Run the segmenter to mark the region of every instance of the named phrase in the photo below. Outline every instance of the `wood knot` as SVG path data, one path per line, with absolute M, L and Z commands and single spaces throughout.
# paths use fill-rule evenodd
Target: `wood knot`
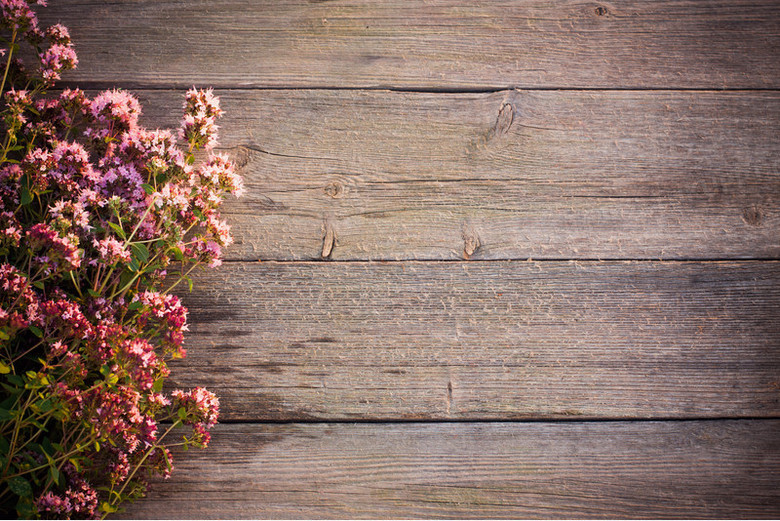
M 761 210 L 757 205 L 755 205 L 743 209 L 742 213 L 742 217 L 746 224 L 753 226 L 760 226 L 763 220 L 763 214 Z
M 322 259 L 327 259 L 331 258 L 332 252 L 335 245 L 336 239 L 335 232 L 331 223 L 326 220 L 323 224 L 323 241 L 321 255 Z
M 471 258 L 479 249 L 481 246 L 481 241 L 475 229 L 470 225 L 465 225 L 462 231 L 462 235 L 464 242 L 463 258 L 467 260 Z
M 609 14 L 609 10 L 605 7 L 603 6 L 598 6 L 595 8 L 595 12 L 597 16 L 605 16 Z
M 344 185 L 337 181 L 333 181 L 325 186 L 324 190 L 325 194 L 333 198 L 340 198 L 344 196 L 347 191 Z
M 507 133 L 511 127 L 514 117 L 514 108 L 511 103 L 504 103 L 500 109 L 493 130 L 491 138 L 503 135 Z
M 251 149 L 247 146 L 243 145 L 239 145 L 231 151 L 231 159 L 234 164 L 238 169 L 242 169 L 248 164 L 251 154 Z

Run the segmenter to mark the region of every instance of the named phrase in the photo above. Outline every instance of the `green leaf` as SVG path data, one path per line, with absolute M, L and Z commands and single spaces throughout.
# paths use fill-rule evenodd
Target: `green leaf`
M 13 414 L 8 410 L 4 409 L 0 409 L 0 421 L 8 421 L 14 418 Z
M 19 387 L 24 385 L 24 381 L 19 375 L 9 374 L 6 378 L 8 381 Z
M 171 251 L 177 261 L 183 261 L 183 254 L 182 250 L 178 247 L 175 246 L 171 248 Z
M 102 511 L 108 514 L 110 513 L 114 513 L 118 511 L 118 508 L 111 505 L 107 502 L 104 501 L 101 505 L 101 511 Z
M 89 288 L 87 291 L 89 295 L 95 298 L 96 298 L 100 297 L 100 293 L 97 291 L 93 289 Z
M 49 411 L 54 408 L 51 398 L 47 398 L 38 402 L 38 406 L 41 412 L 45 413 Z
M 119 286 L 124 287 L 130 283 L 134 276 L 133 275 L 130 271 L 123 271 L 121 276 L 120 277 L 120 282 Z
M 10 338 L 10 337 L 5 330 L 5 328 L 0 328 L 0 340 L 9 340 Z
M 32 196 L 30 192 L 26 187 L 22 187 L 21 193 L 21 197 L 20 202 L 22 206 L 26 206 L 32 202 Z
M 132 258 L 130 262 L 128 263 L 128 267 L 132 272 L 136 272 L 139 271 L 139 265 L 137 259 L 133 258 Z
M 0 362 L 0 374 L 6 374 L 10 373 L 11 369 L 11 367 L 3 362 L 1 360 Z
M 44 290 L 45 288 L 43 281 L 37 281 L 33 283 L 33 287 L 34 286 L 39 289 Z
M 60 485 L 60 473 L 56 466 L 53 466 L 49 467 L 49 475 L 51 479 L 56 485 Z
M 142 243 L 132 243 L 131 247 L 136 258 L 141 264 L 146 262 L 149 257 L 149 251 L 147 247 Z
M 124 230 L 117 224 L 112 222 L 108 222 L 109 225 L 114 231 L 118 235 L 123 239 L 126 237 L 125 234 Z
M 169 456 L 167 451 L 163 450 L 162 452 L 167 469 L 170 473 L 173 470 Z
M 55 448 L 54 448 L 52 443 L 49 439 L 44 437 L 41 442 L 41 446 L 44 451 L 47 455 L 53 455 L 55 452 Z
M 178 417 L 182 420 L 184 420 L 187 416 L 187 412 L 185 408 L 184 407 L 180 407 L 177 412 Z
M 29 482 L 25 479 L 20 476 L 16 476 L 8 480 L 8 486 L 11 491 L 18 495 L 23 497 L 32 495 L 32 488 Z
M 42 330 L 35 326 L 30 325 L 28 328 L 33 334 L 39 338 L 43 338 L 43 334 Z
M 158 393 L 162 391 L 164 380 L 165 379 L 161 377 L 161 378 L 156 379 L 153 385 L 153 390 Z
M 142 307 L 142 303 L 139 301 L 132 301 L 128 306 L 128 310 L 130 311 L 134 311 L 139 309 Z
M 155 192 L 154 188 L 149 184 L 145 183 L 141 185 L 145 192 L 150 195 Z
M 188 276 L 183 276 L 184 280 L 186 280 L 188 285 L 188 289 L 190 293 L 193 291 L 193 280 Z

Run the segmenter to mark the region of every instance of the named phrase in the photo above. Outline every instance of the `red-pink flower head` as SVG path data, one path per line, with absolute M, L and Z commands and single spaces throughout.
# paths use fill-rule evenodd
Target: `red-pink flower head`
M 107 237 L 101 240 L 94 239 L 93 244 L 101 260 L 107 264 L 112 265 L 118 262 L 129 262 L 131 259 L 131 254 L 124 243 L 113 237 Z
M 184 109 L 185 113 L 179 132 L 180 137 L 190 143 L 194 148 L 212 149 L 218 142 L 216 119 L 224 113 L 220 108 L 218 97 L 214 96 L 213 89 L 199 90 L 193 87 L 185 95 Z
M 0 0 L 0 9 L 2 12 L 2 25 L 12 30 L 26 32 L 35 35 L 40 35 L 37 16 L 31 8 L 26 0 Z
M 78 63 L 78 58 L 73 48 L 68 30 L 63 26 L 58 23 L 46 29 L 45 35 L 50 43 L 49 47 L 39 54 L 40 62 L 40 72 L 45 81 L 50 84 L 60 79 L 63 71 L 75 68 Z
M 132 95 L 124 91 L 115 89 L 102 92 L 93 99 L 91 106 L 92 115 L 98 122 L 109 126 L 110 128 L 106 130 L 106 134 L 98 137 L 104 137 L 118 134 L 120 130 L 132 130 L 137 128 L 138 117 L 141 113 L 141 107 L 137 99 Z
M 219 400 L 214 394 L 201 387 L 197 387 L 187 392 L 176 390 L 171 393 L 174 400 L 174 404 L 185 409 L 186 415 L 183 421 L 188 424 L 203 424 L 207 427 L 211 427 L 217 423 L 219 412 Z

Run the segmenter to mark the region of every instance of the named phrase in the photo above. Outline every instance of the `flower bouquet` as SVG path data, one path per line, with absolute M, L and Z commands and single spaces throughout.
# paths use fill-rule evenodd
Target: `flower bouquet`
M 228 157 L 210 152 L 217 142 L 216 119 L 222 112 L 211 90 L 186 92 L 183 121 L 177 135 L 165 130 L 147 130 L 137 123 L 142 109 L 135 97 L 121 90 L 106 91 L 91 98 L 77 88 L 46 94 L 63 72 L 78 62 L 67 29 L 59 24 L 43 29 L 27 0 L 0 0 L 4 46 L 0 51 L 5 64 L 0 91 L 0 405 L 0 514 L 30 518 L 97 518 L 117 511 L 122 503 L 143 497 L 153 476 L 168 477 L 173 469 L 170 447 L 206 447 L 218 415 L 218 399 L 203 388 L 165 392 L 163 384 L 170 371 L 165 362 L 185 356 L 186 309 L 171 291 L 184 281 L 192 288 L 191 272 L 199 265 L 219 266 L 222 248 L 231 243 L 230 229 L 217 212 L 226 193 L 241 194 L 242 183 Z M 34 56 L 35 66 L 27 68 L 18 56 Z

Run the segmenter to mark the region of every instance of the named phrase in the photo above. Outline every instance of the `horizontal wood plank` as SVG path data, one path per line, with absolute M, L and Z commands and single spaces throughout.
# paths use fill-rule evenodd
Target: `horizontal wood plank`
M 329 1 L 287 0 L 135 1 L 72 0 L 55 2 L 43 12 L 45 21 L 61 21 L 72 30 L 81 62 L 79 70 L 67 76 L 68 81 L 131 86 L 169 86 L 188 87 L 194 84 L 224 87 L 386 87 L 444 89 L 479 89 L 517 87 L 601 88 L 780 88 L 780 8 L 775 0 L 723 0 L 700 3 L 681 0 L 635 0 L 630 2 L 518 0 L 464 3 L 452 0 L 345 0 Z
M 780 517 L 780 421 L 712 421 L 708 422 L 677 422 L 396 424 L 219 425 L 211 447 L 204 451 L 191 450 L 175 459 L 174 476 L 167 482 L 156 484 L 149 497 L 130 508 L 125 517 L 162 519 L 257 518 L 669 518 Z
M 335 91 L 238 91 L 219 91 L 227 114 L 223 122 L 223 145 L 242 166 L 249 193 L 225 207 L 238 242 L 227 252 L 231 259 L 426 259 L 562 259 L 577 258 L 636 259 L 779 258 L 780 250 L 780 152 L 773 137 L 780 135 L 780 93 L 509 91 L 486 94 L 450 94 Z M 177 126 L 182 92 L 142 91 L 147 126 Z
M 195 291 L 184 298 L 190 310 L 189 356 L 172 365 L 171 383 L 179 387 L 205 385 L 220 396 L 224 420 L 386 420 L 556 418 L 642 418 L 777 417 L 780 413 L 780 262 L 549 262 L 473 262 L 230 263 L 195 278 Z

